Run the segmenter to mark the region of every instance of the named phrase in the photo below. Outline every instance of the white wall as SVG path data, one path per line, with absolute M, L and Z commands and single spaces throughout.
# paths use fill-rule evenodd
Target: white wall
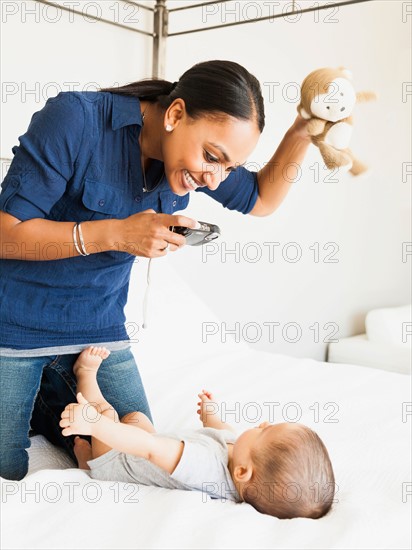
M 251 170 L 269 160 L 296 115 L 296 101 L 287 101 L 287 83 L 300 83 L 307 74 L 317 67 L 345 65 L 353 71 L 356 90 L 375 90 L 380 96 L 378 103 L 356 106 L 355 127 L 351 147 L 355 154 L 371 167 L 369 174 L 356 178 L 346 174 L 327 182 L 318 151 L 312 145 L 301 168 L 301 175 L 278 210 L 271 217 L 257 218 L 228 211 L 207 197 L 193 194 L 186 215 L 219 224 L 223 233 L 218 253 L 205 259 L 200 248 L 188 248 L 169 256 L 169 261 L 229 328 L 239 327 L 249 342 L 261 330 L 261 338 L 253 346 L 263 350 L 324 359 L 327 345 L 324 340 L 336 325 L 339 338 L 364 331 L 364 314 L 371 308 L 404 304 L 411 301 L 409 285 L 411 261 L 402 263 L 402 242 L 410 241 L 410 179 L 402 183 L 402 163 L 410 162 L 410 96 L 408 102 L 402 102 L 402 82 L 410 82 L 409 23 L 402 23 L 402 8 L 406 2 L 380 1 L 341 7 L 333 14 L 330 9 L 318 14 L 307 13 L 294 23 L 280 19 L 169 38 L 167 52 L 167 79 L 175 80 L 194 63 L 209 59 L 229 59 L 241 63 L 261 81 L 266 103 L 266 128 L 250 161 Z M 90 6 L 83 16 L 73 16 L 61 11 L 59 22 L 51 22 L 58 14 L 56 10 L 31 1 L 21 2 L 2 2 L 2 134 L 1 157 L 12 157 L 11 148 L 26 130 L 32 114 L 43 107 L 46 100 L 75 82 L 74 89 L 78 90 L 129 82 L 150 76 L 152 47 L 150 38 L 101 23 L 88 22 L 86 14 L 95 12 Z M 213 17 L 201 9 L 170 13 L 170 32 L 232 21 L 239 16 L 271 15 L 268 2 L 230 2 L 237 14 L 231 15 L 219 4 Z M 118 9 L 120 22 L 149 30 L 150 22 L 146 12 L 125 10 L 123 2 L 81 2 L 100 5 L 102 17 L 114 20 Z M 314 252 L 308 248 L 319 242 L 321 260 L 333 249 L 323 250 L 324 243 L 336 243 L 338 263 L 314 262 Z M 237 263 L 233 256 L 221 257 L 223 242 L 229 249 L 238 245 L 242 253 L 262 251 L 259 262 L 248 261 L 241 254 Z M 280 251 L 295 241 L 302 251 L 302 259 L 295 263 L 287 262 Z M 272 263 L 263 242 L 279 242 Z M 133 275 L 144 283 L 143 263 L 137 265 Z M 302 335 L 298 343 L 287 342 L 295 336 L 293 326 L 300 327 Z M 316 162 L 320 169 L 320 181 L 315 182 L 312 168 Z M 266 323 L 276 323 L 273 343 Z M 276 83 L 273 101 L 269 97 L 269 83 Z M 189 2 L 168 1 L 170 9 Z M 317 322 L 320 330 L 318 342 L 313 331 Z M 216 327 L 219 331 L 213 338 L 222 338 L 222 327 Z M 300 1 L 299 5 L 304 8 L 314 3 Z M 16 14 L 5 15 L 5 5 Z M 283 338 L 281 330 L 293 323 Z M 2 180 L 8 164 L 2 164 Z M 199 342 L 202 338 L 202 326 L 199 326 Z M 25 92 L 36 89 L 37 96 Z
M 88 2 L 62 1 L 54 3 L 72 8 L 70 12 L 30 0 L 1 2 L 1 29 L 2 33 L 1 64 L 2 95 L 1 104 L 2 123 L 1 130 L 1 158 L 12 158 L 11 148 L 19 143 L 17 138 L 26 131 L 32 114 L 42 108 L 48 98 L 56 96 L 60 91 L 77 90 L 94 90 L 101 87 L 127 83 L 151 75 L 152 41 L 150 37 L 90 19 L 89 14 L 135 28 L 151 31 L 151 12 L 138 10 L 119 1 L 107 2 Z M 3 163 L 1 181 L 6 173 L 9 163 Z M 80 10 L 83 15 L 74 15 L 73 10 Z
M 407 263 L 402 263 L 402 242 L 411 241 L 410 177 L 402 182 L 402 163 L 411 162 L 410 119 L 411 97 L 402 102 L 402 82 L 411 82 L 410 21 L 402 23 L 402 2 L 374 1 L 321 12 L 304 14 L 294 23 L 279 19 L 169 38 L 167 76 L 174 81 L 192 64 L 208 59 L 229 59 L 242 64 L 259 79 L 263 86 L 266 109 L 266 127 L 250 161 L 260 166 L 270 158 L 296 115 L 297 100 L 292 102 L 294 87 L 288 88 L 288 83 L 300 83 L 309 72 L 319 67 L 344 65 L 353 71 L 355 90 L 373 90 L 379 94 L 379 102 L 356 105 L 354 113 L 355 124 L 351 147 L 354 153 L 371 168 L 368 173 L 356 178 L 349 175 L 335 175 L 329 182 L 318 150 L 312 144 L 301 169 L 301 175 L 278 210 L 270 217 L 256 218 L 227 211 L 207 197 L 194 194 L 186 213 L 195 218 L 216 223 L 222 228 L 223 238 L 215 255 L 205 256 L 202 250 L 189 248 L 173 256 L 173 264 L 191 285 L 198 290 L 228 328 L 237 329 L 250 342 L 261 335 L 253 346 L 263 350 L 321 359 L 325 357 L 327 339 L 335 327 L 339 338 L 363 332 L 365 312 L 376 307 L 401 305 L 410 302 L 411 257 Z M 271 14 L 266 2 L 231 2 L 235 15 L 224 11 L 225 5 L 215 6 L 216 15 L 196 9 L 197 16 L 180 11 L 170 15 L 171 32 L 225 22 Z M 294 257 L 293 241 L 303 253 L 299 262 L 292 263 L 282 258 L 282 249 Z M 263 242 L 278 242 L 273 263 Z M 240 244 L 240 257 L 224 255 L 223 241 L 229 250 Z M 321 261 L 316 264 L 311 246 L 319 242 Z M 333 257 L 339 263 L 326 263 L 321 260 L 338 247 L 338 251 Z M 271 103 L 268 83 L 278 83 Z M 321 178 L 316 183 L 312 167 L 317 162 Z M 219 325 L 217 334 L 208 338 L 222 338 L 225 327 Z M 275 323 L 273 339 L 266 323 Z M 303 9 L 313 2 L 299 2 Z M 251 261 L 256 255 L 263 254 L 258 262 Z M 315 335 L 316 322 L 319 327 L 319 339 Z M 324 250 L 325 243 L 337 244 Z

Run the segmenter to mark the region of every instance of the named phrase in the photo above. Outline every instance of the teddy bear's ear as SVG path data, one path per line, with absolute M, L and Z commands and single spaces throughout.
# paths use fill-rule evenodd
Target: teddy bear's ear
M 337 68 L 342 72 L 343 72 L 344 76 L 350 80 L 354 79 L 353 78 L 353 75 L 351 71 L 348 69 L 342 66 Z

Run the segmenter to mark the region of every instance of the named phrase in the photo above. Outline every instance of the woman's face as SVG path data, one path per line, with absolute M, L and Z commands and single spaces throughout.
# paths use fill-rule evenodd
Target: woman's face
M 164 131 L 161 144 L 166 176 L 173 194 L 184 195 L 200 186 L 215 190 L 226 177 L 238 166 L 244 164 L 255 147 L 260 136 L 259 130 L 255 121 L 240 120 L 226 115 L 220 120 L 206 117 L 193 120 L 187 114 L 184 101 L 177 98 L 166 111 L 164 119 L 164 126 L 169 123 L 173 128 L 172 132 Z

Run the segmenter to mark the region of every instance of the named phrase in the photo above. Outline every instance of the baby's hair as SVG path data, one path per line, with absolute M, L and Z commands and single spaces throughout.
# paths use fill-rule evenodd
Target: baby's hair
M 275 431 L 273 436 L 265 445 L 263 449 L 252 449 L 251 456 L 254 467 L 254 472 L 252 478 L 243 491 L 243 499 L 260 512 L 283 519 L 302 517 L 317 519 L 326 515 L 331 508 L 335 491 L 335 482 L 334 475 L 328 452 L 320 437 L 308 427 L 300 424 L 289 425 L 287 430 L 280 432 Z

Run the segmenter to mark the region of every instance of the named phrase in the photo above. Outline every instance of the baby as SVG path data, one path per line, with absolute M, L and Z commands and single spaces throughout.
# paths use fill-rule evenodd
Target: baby
M 77 381 L 77 403 L 68 404 L 61 415 L 60 425 L 64 436 L 78 434 L 91 436 L 91 446 L 84 438 L 76 437 L 74 450 L 80 468 L 89 469 L 92 478 L 104 480 L 132 482 L 174 489 L 198 490 L 215 498 L 227 498 L 236 502 L 248 502 L 259 512 L 281 518 L 320 518 L 328 512 L 332 505 L 335 487 L 333 471 L 327 450 L 317 434 L 304 425 L 287 423 L 271 424 L 265 422 L 237 436 L 233 427 L 218 418 L 213 396 L 203 389 L 199 395 L 199 416 L 204 428 L 177 433 L 157 433 L 147 416 L 140 412 L 131 412 L 119 420 L 117 413 L 101 394 L 97 381 L 97 372 L 103 360 L 109 357 L 110 351 L 103 347 L 90 346 L 81 352 L 73 368 Z

